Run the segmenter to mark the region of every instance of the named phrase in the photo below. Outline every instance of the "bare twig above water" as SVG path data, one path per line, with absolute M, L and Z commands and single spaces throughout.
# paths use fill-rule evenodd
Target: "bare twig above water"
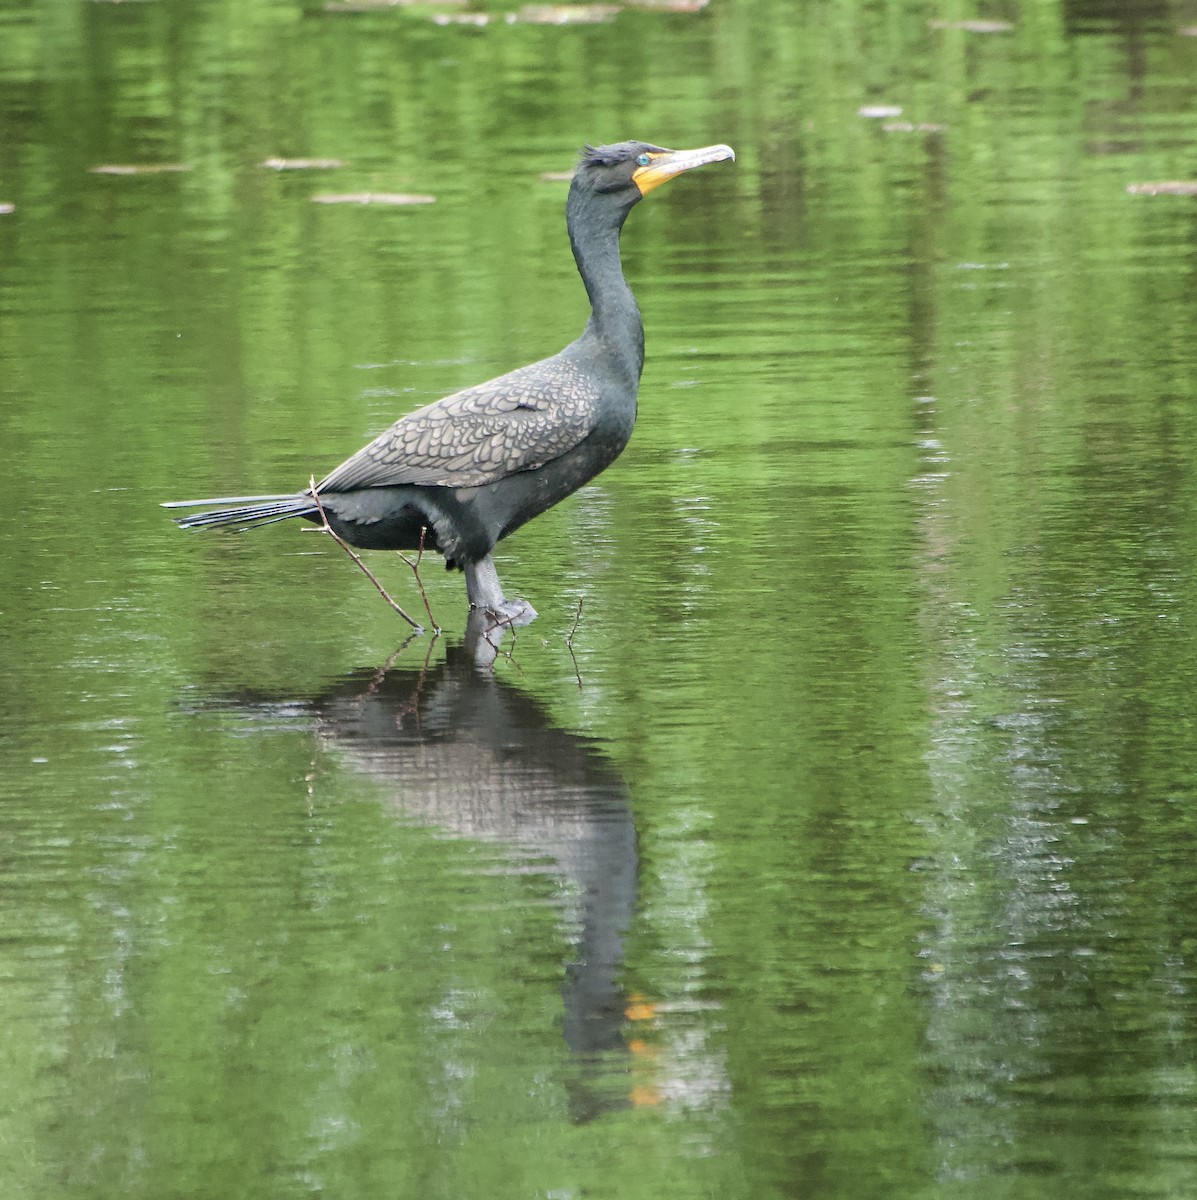
M 584 596 L 579 596 L 577 607 L 572 625 L 569 633 L 566 639 L 566 645 L 572 649 L 572 644 L 573 638 L 578 628 L 583 608 Z
M 421 526 L 419 542 L 414 562 L 401 552 L 399 556 L 412 571 L 431 626 L 435 634 L 439 634 L 441 630 L 432 612 L 427 594 L 419 570 L 424 550 L 427 531 L 427 526 Z
M 584 596 L 579 596 L 576 610 L 571 628 L 566 638 L 566 645 L 572 660 L 578 685 L 581 690 L 583 684 L 578 663 L 573 648 L 573 638 L 577 631 L 582 613 L 584 600 Z
M 310 492 L 315 503 L 322 522 L 322 530 L 327 533 L 340 545 L 373 584 L 378 592 L 397 614 L 417 631 L 422 631 L 423 627 L 402 608 L 389 594 L 377 578 L 351 546 L 340 537 L 331 526 L 317 490 L 314 475 L 310 480 Z

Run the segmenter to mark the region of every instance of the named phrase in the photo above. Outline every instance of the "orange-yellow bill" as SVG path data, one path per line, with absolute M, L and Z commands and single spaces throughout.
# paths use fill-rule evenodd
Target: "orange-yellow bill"
M 632 178 L 642 195 L 679 174 L 709 163 L 736 158 L 731 146 L 718 144 L 691 150 L 658 152 L 650 155 L 651 161 L 634 172 Z

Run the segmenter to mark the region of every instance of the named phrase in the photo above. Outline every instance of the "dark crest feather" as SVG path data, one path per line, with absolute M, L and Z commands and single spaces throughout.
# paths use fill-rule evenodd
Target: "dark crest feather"
M 586 145 L 580 153 L 580 167 L 592 166 L 608 167 L 627 161 L 643 151 L 662 152 L 664 148 L 647 143 L 631 140 L 620 143 L 600 146 Z

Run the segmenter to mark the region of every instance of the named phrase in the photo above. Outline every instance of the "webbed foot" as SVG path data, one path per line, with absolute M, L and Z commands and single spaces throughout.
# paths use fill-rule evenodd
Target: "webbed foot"
M 499 624 L 512 627 L 527 625 L 537 617 L 537 612 L 527 601 L 517 599 L 509 600 L 505 598 L 493 561 L 489 555 L 476 563 L 466 564 L 465 571 L 468 597 L 472 609 L 479 610 L 489 615 Z
M 517 627 L 529 624 L 537 618 L 538 614 L 531 604 L 521 599 L 504 600 L 496 605 L 484 605 L 481 610 L 500 624 L 507 626 Z

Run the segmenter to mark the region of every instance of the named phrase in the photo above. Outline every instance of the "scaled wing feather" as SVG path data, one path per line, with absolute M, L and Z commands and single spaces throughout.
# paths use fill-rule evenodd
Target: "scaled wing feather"
M 491 483 L 515 472 L 535 469 L 572 449 L 594 429 L 600 396 L 596 385 L 567 360 L 555 359 L 517 370 L 480 386 L 457 392 L 402 418 L 318 483 L 318 492 L 410 484 L 467 487 Z M 543 370 L 551 362 L 553 371 Z

